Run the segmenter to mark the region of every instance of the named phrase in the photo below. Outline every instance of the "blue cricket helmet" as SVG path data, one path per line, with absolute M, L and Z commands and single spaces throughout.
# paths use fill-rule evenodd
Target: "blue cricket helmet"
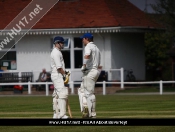
M 53 41 L 54 45 L 56 43 L 64 43 L 64 38 L 59 36 L 56 36 Z

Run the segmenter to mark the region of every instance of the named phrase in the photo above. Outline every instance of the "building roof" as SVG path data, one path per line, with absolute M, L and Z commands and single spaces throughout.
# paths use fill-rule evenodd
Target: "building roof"
M 84 30 L 101 31 L 106 31 L 108 30 L 112 32 L 125 31 L 131 31 L 129 30 L 138 31 L 142 31 L 159 28 L 155 22 L 149 20 L 146 14 L 131 3 L 126 0 L 60 0 L 54 6 L 40 21 L 38 21 L 31 31 L 52 31 L 50 32 L 58 31 L 71 32 Z M 0 0 L 0 28 L 1 30 L 5 28 L 27 5 L 32 1 L 30 0 Z

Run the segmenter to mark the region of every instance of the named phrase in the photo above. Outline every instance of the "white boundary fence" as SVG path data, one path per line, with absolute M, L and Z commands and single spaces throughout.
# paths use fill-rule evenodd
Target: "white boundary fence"
M 96 84 L 102 84 L 103 94 L 104 95 L 106 95 L 106 84 L 120 84 L 120 88 L 123 89 L 124 89 L 124 85 L 127 84 L 138 84 L 136 85 L 143 84 L 159 84 L 159 92 L 161 96 L 163 93 L 163 84 L 174 83 L 175 83 L 175 81 L 161 81 L 163 80 L 158 81 L 142 82 L 124 82 L 124 69 L 122 68 L 120 69 L 115 69 L 105 70 L 108 71 L 120 71 L 121 78 L 120 82 L 105 82 L 107 81 L 100 82 L 96 82 Z M 32 94 L 31 87 L 31 85 L 45 85 L 46 96 L 49 96 L 49 85 L 54 83 L 50 82 L 19 82 L 17 83 L 0 83 L 0 86 L 15 85 L 27 85 L 28 87 L 28 93 L 29 95 Z M 69 84 L 71 89 L 71 94 L 75 94 L 74 89 L 74 84 L 79 84 L 80 86 L 81 82 L 77 82 L 71 81 L 67 84 Z

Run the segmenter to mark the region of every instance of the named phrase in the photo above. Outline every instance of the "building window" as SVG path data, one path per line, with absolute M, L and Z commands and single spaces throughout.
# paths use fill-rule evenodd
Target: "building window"
M 64 38 L 64 47 L 65 49 L 70 48 L 70 38 Z
M 82 50 L 75 50 L 74 53 L 75 62 L 74 65 L 75 63 L 74 67 L 77 68 L 81 68 L 83 63 L 82 58 Z
M 1 69 L 6 70 L 15 70 L 17 69 L 16 60 L 16 53 L 15 40 L 11 40 L 7 45 L 4 45 L 4 47 L 0 52 L 0 65 Z M 1 39 L 0 41 L 2 41 Z
M 79 38 L 74 38 L 74 67 L 77 68 L 81 68 L 83 61 L 83 47 L 82 40 Z
M 74 48 L 83 48 L 82 40 L 79 38 L 74 38 Z
M 65 68 L 70 68 L 71 67 L 70 62 L 70 50 L 63 50 L 62 52 L 64 61 L 65 63 Z
M 65 68 L 68 69 L 81 68 L 83 61 L 83 47 L 82 40 L 78 37 L 72 38 L 74 39 L 63 37 L 65 40 L 65 45 L 64 43 L 65 48 L 61 50 L 62 54 L 63 54 L 63 58 L 65 63 Z M 51 40 L 51 50 L 53 47 L 53 37 Z
M 17 69 L 16 64 L 16 51 L 8 51 L 10 52 L 5 53 L 7 52 L 1 52 L 2 54 L 6 54 L 0 59 L 0 63 L 1 69 L 2 69 L 6 70 L 4 69 L 11 70 L 16 70 Z

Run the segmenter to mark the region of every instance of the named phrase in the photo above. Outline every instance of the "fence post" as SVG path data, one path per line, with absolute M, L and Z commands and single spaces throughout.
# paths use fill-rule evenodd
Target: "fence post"
M 160 81 L 160 95 L 162 95 L 163 88 L 163 84 L 161 79 Z
M 70 82 L 71 94 L 74 94 L 74 82 L 72 81 Z
M 46 82 L 46 96 L 50 95 L 49 94 L 48 83 L 48 82 Z
M 29 80 L 28 85 L 28 94 L 31 94 L 31 85 Z
M 124 69 L 122 67 L 120 71 L 121 73 L 121 89 L 125 88 L 124 87 Z
M 103 83 L 103 95 L 106 95 L 106 84 L 104 80 Z

